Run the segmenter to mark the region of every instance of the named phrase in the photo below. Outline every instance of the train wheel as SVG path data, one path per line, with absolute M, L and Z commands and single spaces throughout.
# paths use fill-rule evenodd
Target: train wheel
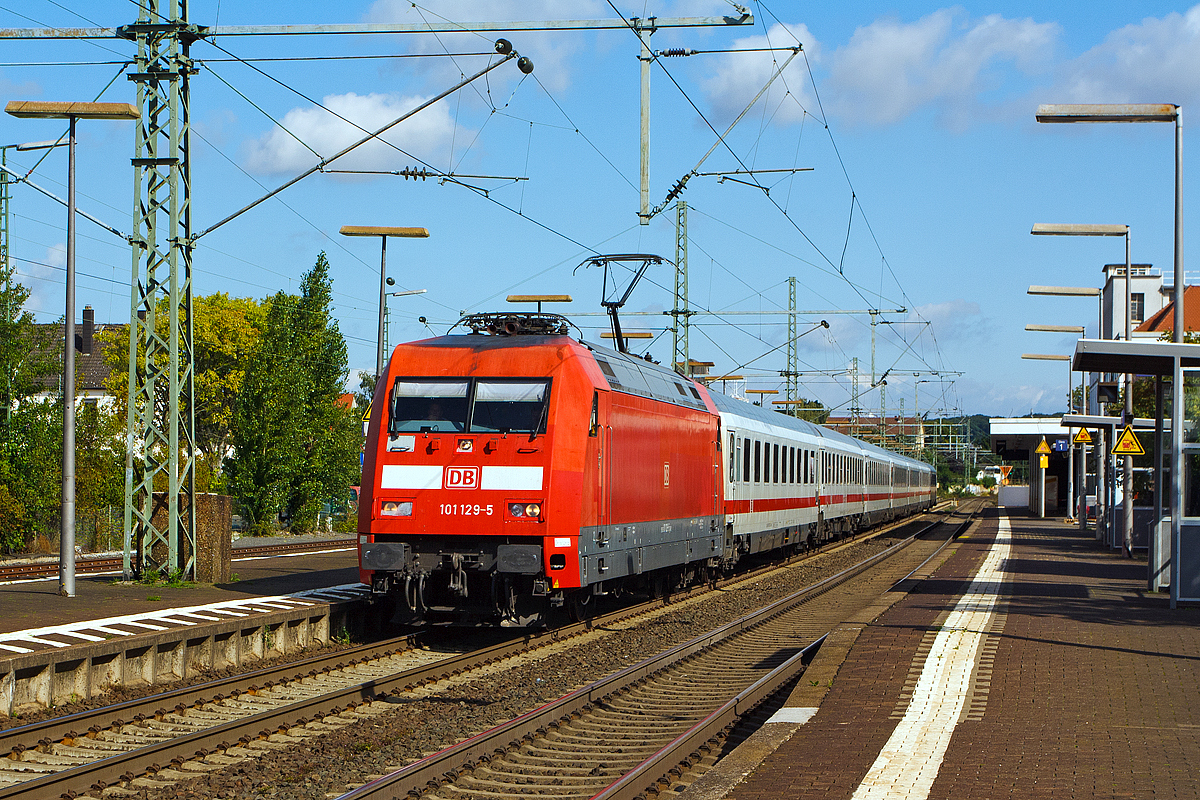
M 594 614 L 595 604 L 594 600 L 589 589 L 585 588 L 572 592 L 567 601 L 567 608 L 568 616 L 572 622 L 581 622 L 589 618 Z

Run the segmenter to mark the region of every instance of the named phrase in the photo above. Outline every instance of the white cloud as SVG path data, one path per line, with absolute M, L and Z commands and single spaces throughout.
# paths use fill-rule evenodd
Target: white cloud
M 1007 19 L 997 14 L 971 20 L 961 8 L 940 9 L 910 24 L 894 18 L 883 18 L 855 31 L 849 42 L 832 53 L 830 60 L 831 93 L 826 107 L 848 120 L 880 125 L 894 123 L 925 107 L 935 108 L 942 123 L 961 129 L 985 107 L 980 95 L 1003 88 L 1004 70 L 1009 66 L 1028 76 L 1048 69 L 1060 28 L 1056 23 L 1037 23 L 1030 19 Z
M 47 314 L 51 319 L 62 315 L 65 274 L 63 270 L 66 263 L 66 246 L 64 241 L 47 247 L 42 258 L 19 263 L 18 268 L 17 280 L 29 289 L 30 295 L 26 305 L 31 309 L 40 310 L 42 320 Z
M 804 109 L 814 106 L 804 57 L 816 62 L 820 57 L 820 44 L 804 24 L 790 24 L 786 26 L 777 23 L 764 35 L 736 39 L 729 49 L 745 49 L 775 47 L 793 47 L 798 40 L 806 51 L 796 57 L 759 102 L 765 103 L 777 122 L 783 124 L 798 122 L 803 118 Z M 729 120 L 737 116 L 762 88 L 788 56 L 787 52 L 740 52 L 724 54 L 716 61 L 716 70 L 702 83 L 710 104 L 721 118 Z
M 47 248 L 45 258 L 45 263 L 53 267 L 62 268 L 66 265 L 66 243 L 59 243 Z
M 1161 18 L 1146 18 L 1139 24 L 1131 24 L 1110 33 L 1103 42 L 1064 66 L 1058 88 L 1060 95 L 1056 102 L 1094 102 L 1113 103 L 1136 102 L 1170 102 L 1186 105 L 1200 97 L 1200 4 L 1182 14 L 1173 12 Z
M 955 383 L 961 407 L 969 413 L 980 413 L 998 417 L 1017 417 L 1032 413 L 1053 413 L 1066 409 L 1066 386 L 1065 379 L 1055 384 L 1051 376 L 1044 384 L 1021 384 L 1001 381 L 989 382 L 960 378 Z
M 981 345 L 987 345 L 998 332 L 993 320 L 982 315 L 981 305 L 961 298 L 948 301 L 917 306 L 909 316 L 910 320 L 929 322 L 937 339 L 942 342 L 958 341 L 963 342 L 977 342 Z
M 10 80 L 0 71 L 0 96 L 15 97 L 25 97 L 40 96 L 43 92 L 41 84 L 34 81 L 25 81 L 21 83 L 16 83 Z
M 432 11 L 415 7 L 409 0 L 377 0 L 366 14 L 366 21 L 380 23 L 445 25 L 449 21 L 469 27 L 471 22 L 492 22 L 608 18 L 612 16 L 611 8 L 601 0 L 450 0 L 438 3 Z M 496 39 L 502 37 L 508 39 L 517 51 L 533 61 L 538 79 L 551 91 L 561 91 L 569 86 L 571 57 L 585 47 L 587 33 L 567 33 L 560 31 L 522 31 L 500 32 L 485 31 L 480 33 L 422 35 L 402 34 L 401 43 L 409 53 L 441 54 L 447 52 L 490 52 Z M 483 64 L 460 59 L 439 58 L 427 61 L 423 58 L 415 68 L 439 84 L 459 80 L 460 73 L 483 68 Z M 491 86 L 504 85 L 523 77 L 514 63 L 499 68 L 489 75 Z M 500 103 L 506 98 L 493 94 L 491 102 Z M 465 97 L 479 97 L 469 91 Z M 405 69 L 413 68 L 413 64 L 405 64 Z
M 330 156 L 363 137 L 364 133 L 353 125 L 321 108 L 294 108 L 284 116 L 282 123 L 245 147 L 244 159 L 250 169 L 258 173 L 277 174 L 298 172 L 314 165 L 319 159 L 297 140 L 296 136 L 323 157 Z M 456 128 L 446 103 L 442 102 L 425 109 L 385 133 L 382 138 L 407 152 L 438 165 L 445 165 Z M 374 131 L 424 102 L 427 98 L 374 93 L 366 95 L 347 94 L 323 97 L 323 105 L 368 131 Z M 411 158 L 379 141 L 370 141 L 334 162 L 331 169 L 394 169 L 412 165 Z M 459 141 L 469 141 L 473 132 L 461 129 L 457 133 Z

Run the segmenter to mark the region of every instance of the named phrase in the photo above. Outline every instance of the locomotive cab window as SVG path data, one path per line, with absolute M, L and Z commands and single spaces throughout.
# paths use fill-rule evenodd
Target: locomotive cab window
M 480 379 L 476 382 L 474 400 L 470 426 L 472 432 L 495 433 L 544 433 L 546 428 L 549 387 L 546 381 L 505 381 Z
M 466 428 L 469 399 L 469 382 L 462 380 L 451 381 L 431 379 L 423 380 L 411 380 L 397 379 L 393 391 L 392 411 L 389 431 L 394 432 L 440 432 L 462 431 Z

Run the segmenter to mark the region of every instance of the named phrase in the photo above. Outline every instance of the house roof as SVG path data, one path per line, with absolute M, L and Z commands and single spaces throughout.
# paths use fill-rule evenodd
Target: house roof
M 1200 286 L 1184 286 L 1184 327 L 1186 331 L 1200 330 Z M 1136 332 L 1144 333 L 1151 332 L 1163 332 L 1174 329 L 1174 301 L 1166 304 L 1162 309 L 1151 316 L 1136 328 Z
M 128 330 L 128 324 L 97 324 L 94 329 L 92 352 L 86 356 L 76 350 L 77 391 L 107 391 L 106 383 L 112 371 L 104 360 L 104 345 L 98 334 L 110 330 Z M 63 325 L 59 323 L 37 325 L 45 332 L 47 342 L 53 347 L 61 370 L 63 346 Z M 58 391 L 60 386 L 61 372 L 42 377 L 41 383 L 45 391 Z M 81 326 L 77 324 L 76 328 L 77 334 L 81 331 Z

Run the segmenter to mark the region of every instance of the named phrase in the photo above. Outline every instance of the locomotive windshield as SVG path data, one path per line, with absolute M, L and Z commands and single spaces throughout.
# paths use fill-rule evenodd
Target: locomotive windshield
M 546 419 L 547 393 L 548 386 L 545 381 L 531 382 L 522 382 L 478 380 L 475 385 L 474 401 L 470 428 L 472 432 L 525 433 L 530 434 L 544 432 Z
M 480 379 L 450 380 L 432 378 L 402 379 L 396 381 L 392 396 L 391 432 L 453 432 L 538 434 L 546 431 L 549 384 L 546 380 Z
M 398 379 L 394 387 L 392 415 L 390 430 L 396 432 L 446 431 L 464 431 L 467 425 L 469 396 L 469 382 L 461 380 L 451 381 L 424 380 L 413 381 Z

